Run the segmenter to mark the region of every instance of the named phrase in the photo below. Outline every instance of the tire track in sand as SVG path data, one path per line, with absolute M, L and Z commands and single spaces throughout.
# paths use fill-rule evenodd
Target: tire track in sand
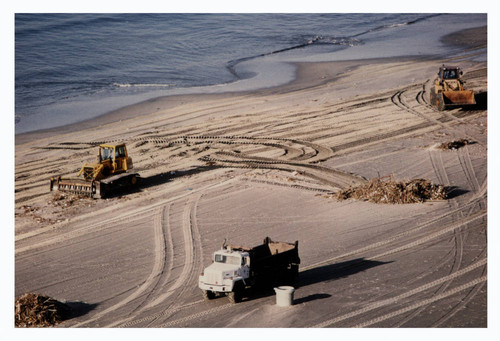
M 478 192 L 481 186 L 479 182 L 473 167 L 468 150 L 467 145 L 463 146 L 465 147 L 457 149 L 457 154 L 460 164 L 468 182 L 473 192 L 476 193 Z
M 188 202 L 184 208 L 182 222 L 182 227 L 184 242 L 184 265 L 181 273 L 170 287 L 162 294 L 142 308 L 139 312 L 142 312 L 152 308 L 162 303 L 175 294 L 176 298 L 181 297 L 185 290 L 189 287 L 188 283 L 192 281 L 194 275 L 197 274 L 196 269 L 197 262 L 194 257 L 198 254 L 200 261 L 198 265 L 203 264 L 203 255 L 201 245 L 201 238 L 196 221 L 196 210 L 202 193 L 199 193 L 196 197 Z M 182 308 L 175 304 L 176 299 L 169 301 L 169 306 L 160 313 L 151 315 L 124 323 L 121 320 L 120 327 L 130 327 L 144 322 L 148 322 L 148 326 L 156 320 L 174 313 Z M 188 306 L 202 301 L 202 300 L 188 304 Z
M 457 151 L 460 164 L 470 186 L 476 196 L 480 193 L 483 185 L 480 185 L 471 161 L 467 146 Z M 484 286 L 485 282 L 481 282 L 470 290 L 451 310 L 432 325 L 433 328 L 438 327 L 444 323 L 452 317 L 469 302 L 471 301 L 474 296 L 478 294 L 482 287 Z M 485 208 L 482 204 L 484 200 L 480 200 L 479 203 L 480 208 Z M 455 199 L 451 200 L 457 208 L 458 204 Z M 486 267 L 485 267 L 482 275 L 486 277 Z M 473 210 L 470 207 L 469 213 Z M 463 217 L 463 212 L 461 212 L 461 216 Z M 485 248 L 483 253 L 487 252 Z M 461 234 L 459 234 L 460 238 Z
M 416 288 L 393 298 L 387 299 L 372 303 L 365 307 L 348 314 L 323 322 L 313 327 L 325 327 L 330 325 L 359 315 L 372 310 L 392 304 L 403 298 L 411 296 L 466 274 L 475 269 L 486 264 L 487 260 L 483 259 L 465 268 L 449 275 Z M 166 322 L 156 327 L 162 328 L 167 327 L 171 327 L 206 316 L 212 315 L 235 306 L 231 304 L 225 304 L 206 310 L 197 312 L 178 319 Z M 402 251 L 429 241 L 451 231 L 461 224 L 454 224 L 443 231 L 439 231 L 418 240 L 368 258 L 366 259 L 378 259 L 387 255 Z M 191 306 L 204 301 L 202 300 L 180 307 L 176 307 L 171 310 L 172 313 L 189 306 Z M 167 314 L 163 312 L 154 316 L 144 318 L 150 320 Z M 479 216 L 470 217 L 470 221 L 475 220 L 485 215 L 485 212 Z M 316 266 L 316 264 L 303 268 L 301 272 Z M 139 320 L 137 323 L 143 322 Z M 126 324 L 129 326 L 133 324 Z
M 487 276 L 482 276 L 467 283 L 454 288 L 448 291 L 432 297 L 428 299 L 421 301 L 409 306 L 382 316 L 376 318 L 362 323 L 357 325 L 353 326 L 353 328 L 363 328 L 383 321 L 394 317 L 408 312 L 417 308 L 425 305 L 429 305 L 437 301 L 447 297 L 451 296 L 475 286 L 480 285 L 484 285 L 487 280 Z
M 486 283 L 486 281 L 482 281 L 472 288 L 472 290 L 462 299 L 461 299 L 458 303 L 449 313 L 444 316 L 431 326 L 433 328 L 439 327 L 440 326 L 452 317 L 472 300 L 479 292 Z M 486 279 L 486 265 L 483 272 L 483 275 Z
M 177 289 L 181 288 L 181 292 L 176 296 L 180 296 L 186 287 L 186 281 L 194 270 L 194 256 L 195 258 L 194 241 L 191 219 L 191 212 L 196 201 L 200 198 L 199 194 L 195 200 L 189 200 L 185 207 L 183 212 L 182 225 L 184 244 L 184 263 L 182 272 L 175 281 L 172 286 L 169 287 L 167 291 L 145 306 L 145 308 L 151 308 L 165 301 L 169 297 L 175 293 Z
M 118 309 L 127 304 L 141 295 L 152 285 L 157 281 L 159 276 L 162 272 L 164 267 L 165 253 L 165 244 L 162 220 L 164 209 L 162 206 L 161 208 L 157 208 L 153 223 L 154 233 L 154 245 L 155 245 L 153 254 L 155 255 L 153 264 L 153 268 L 150 274 L 146 280 L 131 294 L 110 307 L 96 314 L 91 318 L 74 326 L 75 327 L 79 327 L 95 321 L 100 318 Z
M 302 267 L 300 271 L 305 271 L 320 266 L 329 264 L 373 250 L 377 249 L 412 235 L 434 224 L 438 224 L 442 219 L 446 219 L 451 215 L 460 211 L 467 207 L 475 205 L 479 199 L 475 199 L 469 203 L 462 206 L 455 210 L 446 213 L 431 220 L 421 224 L 410 230 L 398 234 L 392 237 L 340 255 L 312 264 L 308 266 Z M 399 252 L 424 243 L 456 229 L 461 226 L 469 223 L 487 215 L 487 211 L 483 210 L 469 216 L 466 220 L 452 223 L 451 225 L 444 226 L 434 233 L 428 234 L 421 238 L 397 248 L 382 253 L 370 258 L 376 259 L 378 257 L 382 257 L 394 253 Z
M 227 179 L 217 183 L 208 185 L 195 189 L 190 192 L 180 194 L 176 196 L 161 200 L 155 203 L 143 207 L 142 202 L 138 202 L 137 205 L 131 207 L 125 212 L 119 215 L 108 218 L 92 223 L 86 222 L 86 219 L 96 215 L 96 211 L 91 212 L 77 217 L 72 220 L 68 224 L 77 223 L 82 226 L 67 232 L 63 232 L 55 236 L 42 241 L 36 242 L 23 247 L 16 247 L 15 252 L 16 256 L 27 251 L 44 247 L 61 242 L 66 242 L 70 239 L 76 238 L 99 229 L 103 226 L 129 220 L 140 214 L 146 214 L 153 211 L 158 207 L 162 207 L 166 204 L 204 190 L 211 188 L 216 188 L 235 181 L 235 179 Z M 47 231 L 51 231 L 55 226 L 59 227 L 66 226 L 68 223 L 58 223 L 47 228 L 43 228 L 34 232 L 29 232 L 15 237 L 16 242 L 24 239 L 31 238 Z M 115 207 L 109 206 L 99 211 L 99 215 L 104 216 L 110 212 L 114 212 Z
M 422 244 L 439 237 L 456 229 L 464 223 L 460 222 L 447 227 L 442 231 L 438 231 L 425 236 L 415 241 L 409 243 L 381 253 L 369 258 L 372 259 L 378 259 L 394 253 L 403 251 Z M 219 312 L 235 306 L 230 304 L 219 306 L 193 314 L 187 316 L 176 320 L 168 321 L 156 327 L 170 327 Z M 144 317 L 144 318 L 126 323 L 121 327 L 130 327 L 148 321 L 153 322 L 159 318 L 171 315 L 180 310 L 197 304 L 204 301 L 201 300 L 180 306 L 172 307 L 160 313 Z M 396 236 L 389 241 L 384 241 L 356 251 L 364 251 L 376 248 L 415 232 L 424 228 L 431 223 L 435 223 L 455 212 L 451 211 L 446 214 L 416 228 L 415 230 Z M 456 278 L 461 275 L 476 268 L 486 262 L 486 260 L 482 260 L 479 265 L 477 263 L 473 268 L 469 267 L 426 285 L 421 288 L 421 291 L 426 290 L 435 286 L 443 283 L 452 278 Z M 346 254 L 335 258 L 305 267 L 300 271 L 302 271 L 340 259 Z M 479 213 L 481 214 L 471 216 L 466 223 L 471 222 L 485 215 L 487 213 Z M 406 294 L 410 296 L 418 292 L 414 290 Z M 349 255 L 355 252 L 347 254 Z
M 416 97 L 416 101 L 422 108 L 427 109 L 427 113 L 421 110 L 417 110 L 406 103 L 404 93 L 413 87 L 410 86 L 396 92 L 391 98 L 392 103 L 398 107 L 412 114 L 420 117 L 433 124 L 438 125 L 447 130 L 454 133 L 458 136 L 464 136 L 470 139 L 476 140 L 477 143 L 484 147 L 486 146 L 475 137 L 463 131 L 456 125 L 450 125 L 449 122 L 464 124 L 464 120 L 458 118 L 452 114 L 445 111 L 440 111 L 436 108 L 428 104 L 424 104 L 425 100 L 423 98 L 423 91 L 419 92 Z M 438 119 L 431 116 L 430 113 L 438 113 L 442 116 Z M 481 133 L 474 127 L 472 127 L 479 135 Z M 423 100 L 419 100 L 419 94 L 422 99 Z
M 470 288 L 474 288 L 455 306 L 455 308 L 438 322 L 443 323 L 463 307 L 473 296 L 477 294 L 487 280 L 485 275 L 487 258 L 480 261 L 472 268 L 470 266 L 462 270 L 458 270 L 462 260 L 463 250 L 463 241 L 458 230 L 463 226 L 486 216 L 486 211 L 482 210 L 465 218 L 463 218 L 443 229 L 427 235 L 420 239 L 404 245 L 368 258 L 371 259 L 378 259 L 393 253 L 403 251 L 409 248 L 417 246 L 450 232 L 455 234 L 456 242 L 456 248 L 455 261 L 451 273 L 447 276 L 423 286 L 417 291 L 422 291 L 437 285 L 441 286 L 431 297 L 406 308 L 398 310 L 392 313 L 385 315 L 381 318 L 370 320 L 356 326 L 361 327 L 371 325 L 416 309 L 421 311 L 434 302 L 445 297 L 447 297 Z M 413 294 L 415 290 L 398 296 L 394 301 L 383 300 L 378 302 L 373 303 L 364 308 L 348 314 L 329 320 L 315 326 L 317 327 L 325 327 L 330 325 L 362 314 L 377 308 L 395 303 L 397 300 Z M 465 272 L 469 269 L 471 270 L 484 265 L 482 277 L 476 279 L 466 284 L 451 290 L 445 291 L 453 280 Z M 431 154 L 431 161 L 438 177 L 444 181 L 449 182 L 446 172 L 442 163 L 442 159 L 433 159 Z M 477 204 L 481 199 L 479 195 L 475 195 L 468 203 L 459 208 L 456 202 L 455 209 L 440 217 L 443 218 L 451 214 L 459 213 L 466 207 L 472 204 Z M 365 251 L 380 245 L 377 243 L 361 250 Z M 400 326 L 411 319 L 414 315 L 413 313 L 410 317 L 400 322 Z M 470 207 L 469 214 L 473 212 L 473 207 Z M 423 227 L 419 227 L 414 230 L 419 230 Z
M 354 311 L 325 321 L 315 325 L 313 327 L 318 328 L 327 327 L 345 320 L 353 318 L 376 309 L 391 305 L 401 300 L 422 292 L 448 281 L 455 279 L 487 264 L 487 259 L 485 258 L 463 269 L 428 283 L 394 297 L 369 304 L 365 307 Z M 356 326 L 357 327 L 364 327 L 415 309 L 456 293 L 478 284 L 482 282 L 486 281 L 486 277 L 482 276 L 470 282 L 449 291 L 422 301 L 376 319 L 370 320 Z
M 442 153 L 429 150 L 429 154 L 432 167 L 434 170 L 439 182 L 448 187 L 450 183 L 442 158 Z M 455 244 L 455 252 L 452 266 L 450 270 L 450 274 L 454 273 L 459 270 L 463 257 L 463 252 L 464 242 L 459 227 L 453 231 Z M 420 307 L 402 320 L 390 327 L 399 328 L 421 314 L 424 310 L 428 308 L 429 304 L 420 306 Z M 452 282 L 451 280 L 444 283 L 434 292 L 433 297 L 442 294 Z M 459 208 L 457 201 L 453 198 L 449 202 L 455 210 Z M 463 212 L 458 212 L 463 220 Z M 440 263 L 437 267 L 444 265 L 444 263 Z M 431 272 L 429 269 L 427 273 Z
M 166 269 L 164 264 L 163 271 L 159 275 L 155 285 L 152 288 L 147 296 L 144 300 L 142 304 L 137 307 L 132 313 L 132 315 L 127 318 L 116 321 L 105 327 L 114 327 L 118 325 L 123 324 L 133 319 L 141 312 L 145 309 L 145 304 L 149 297 L 153 294 L 155 290 L 160 284 L 160 277 L 165 276 L 162 281 L 164 283 L 169 279 L 172 273 L 174 254 L 174 248 L 173 244 L 171 227 L 170 218 L 170 210 L 172 203 L 168 203 L 168 205 L 162 211 L 162 225 L 166 227 L 166 237 L 167 241 L 165 243 L 163 255 L 164 259 L 169 261 L 166 267 Z

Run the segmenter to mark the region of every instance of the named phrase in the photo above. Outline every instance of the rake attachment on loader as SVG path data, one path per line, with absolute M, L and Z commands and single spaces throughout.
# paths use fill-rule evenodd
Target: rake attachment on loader
M 76 178 L 63 178 L 59 176 L 50 178 L 50 191 L 58 191 L 67 192 L 89 196 L 95 198 L 102 198 L 122 188 L 130 188 L 137 185 L 139 174 L 130 172 L 133 167 L 132 159 L 128 155 L 125 144 L 111 145 L 104 145 L 100 145 L 98 156 L 98 162 L 93 164 L 84 164 Z

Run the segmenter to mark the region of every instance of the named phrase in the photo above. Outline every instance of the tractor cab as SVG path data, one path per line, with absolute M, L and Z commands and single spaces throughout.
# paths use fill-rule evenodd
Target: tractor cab
M 447 66 L 443 65 L 439 68 L 438 75 L 430 92 L 430 103 L 436 107 L 441 111 L 451 107 L 471 105 L 477 104 L 476 103 L 473 90 L 465 90 L 464 85 L 465 81 L 460 77 L 464 74 L 458 66 Z
M 132 168 L 132 160 L 128 156 L 127 150 L 125 144 L 118 145 L 100 145 L 98 157 L 98 163 L 103 165 L 108 171 L 109 169 L 109 174 L 113 174 L 118 172 L 122 172 Z
M 97 162 L 91 163 L 85 163 L 78 173 L 77 178 L 63 178 L 60 176 L 52 177 L 50 181 L 50 191 L 56 190 L 87 195 L 96 198 L 102 198 L 116 191 L 120 188 L 128 188 L 137 184 L 139 174 L 135 173 L 129 172 L 133 167 L 132 158 L 128 156 L 126 145 L 122 143 L 120 144 L 103 144 L 99 146 L 97 158 Z
M 443 80 L 456 80 L 460 79 L 460 78 L 463 73 L 463 72 L 459 67 L 453 66 L 444 66 L 444 65 L 439 69 L 438 76 L 439 78 Z
M 132 160 L 128 155 L 125 144 L 112 145 L 102 144 L 100 146 L 97 158 L 97 163 L 93 164 L 84 164 L 77 176 L 83 175 L 84 179 L 89 180 L 100 180 L 112 175 L 123 173 L 133 168 Z

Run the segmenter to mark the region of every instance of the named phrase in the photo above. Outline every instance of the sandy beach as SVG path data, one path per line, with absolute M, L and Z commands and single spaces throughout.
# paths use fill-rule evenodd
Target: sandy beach
M 250 92 L 162 97 L 129 106 L 88 121 L 59 128 L 16 135 L 15 154 L 15 295 L 37 291 L 73 305 L 78 313 L 60 327 L 487 327 L 487 63 L 473 61 L 475 51 L 486 45 L 486 27 L 457 33 L 445 38 L 446 43 L 463 45 L 470 50 L 464 57 L 441 59 L 415 57 L 297 64 L 297 79 L 283 86 Z M 225 298 L 204 302 L 197 286 L 198 276 L 225 238 L 235 244 L 258 245 L 266 236 L 283 241 L 298 241 L 301 264 L 293 307 L 277 308 L 272 290 L 232 306 Z M 74 177 L 85 162 L 94 162 L 99 143 L 125 142 L 141 180 L 138 190 L 101 199 L 68 197 L 58 201 L 48 187 L 51 176 Z M 378 204 L 356 200 L 338 201 L 331 196 L 339 190 L 385 176 L 401 180 L 422 178 L 451 188 L 449 199 L 415 204 Z M 459 65 L 463 70 L 467 88 L 475 91 L 476 106 L 439 111 L 430 105 L 429 92 L 441 64 Z M 473 143 L 454 150 L 438 149 L 439 144 L 465 138 Z

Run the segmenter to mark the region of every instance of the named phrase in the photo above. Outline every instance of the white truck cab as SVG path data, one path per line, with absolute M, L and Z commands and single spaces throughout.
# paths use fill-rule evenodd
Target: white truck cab
M 205 291 L 215 293 L 227 293 L 232 292 L 236 282 L 242 281 L 245 285 L 245 279 L 249 278 L 250 274 L 250 257 L 248 252 L 236 251 L 229 248 L 216 251 L 213 255 L 213 263 L 204 269 L 199 278 L 199 288 Z
M 267 236 L 261 245 L 250 247 L 235 245 L 227 245 L 225 240 L 221 249 L 214 252 L 211 265 L 205 268 L 199 277 L 199 287 L 202 291 L 205 299 L 210 299 L 220 296 L 227 296 L 232 303 L 236 303 L 247 297 L 250 289 L 270 285 L 275 282 L 285 283 L 297 278 L 300 261 L 298 254 L 298 240 L 294 243 L 280 242 L 274 242 Z

